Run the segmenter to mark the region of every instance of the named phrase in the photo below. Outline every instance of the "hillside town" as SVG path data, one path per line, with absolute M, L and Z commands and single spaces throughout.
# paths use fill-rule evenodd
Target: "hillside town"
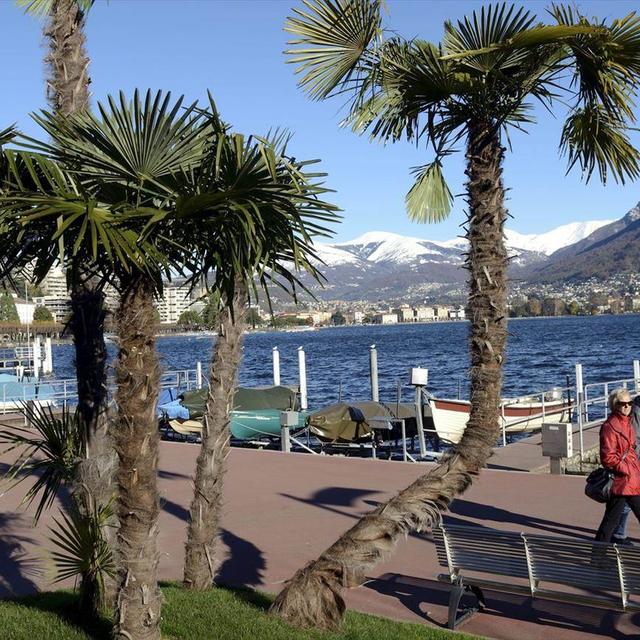
M 252 305 L 248 315 L 249 323 L 255 327 L 329 326 L 334 325 L 376 324 L 384 325 L 407 323 L 456 321 L 465 319 L 465 308 L 449 290 L 447 295 L 424 300 L 422 304 L 400 304 L 392 300 L 375 302 L 335 300 L 309 302 L 297 304 L 279 304 L 272 312 L 260 305 Z M 640 274 L 627 273 L 603 280 L 592 278 L 579 284 L 570 282 L 547 284 L 511 283 L 508 299 L 509 315 L 515 317 L 615 314 L 640 312 Z M 156 301 L 157 318 L 161 332 L 186 328 L 193 330 L 214 328 L 216 314 L 211 312 L 205 289 L 194 289 L 184 279 L 165 283 L 163 297 Z M 46 321 L 64 324 L 70 312 L 70 301 L 65 274 L 59 269 L 54 269 L 28 299 L 13 292 L 12 296 L 17 314 L 16 320 L 23 324 Z M 106 305 L 114 312 L 117 302 L 117 293 L 113 288 L 106 287 Z M 0 307 L 0 322 L 7 322 L 11 318 L 3 317 Z

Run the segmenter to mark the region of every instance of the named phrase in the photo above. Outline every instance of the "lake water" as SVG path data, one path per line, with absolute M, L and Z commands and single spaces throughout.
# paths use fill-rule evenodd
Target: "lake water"
M 304 347 L 306 355 L 309 405 L 312 409 L 337 401 L 341 387 L 343 399 L 368 399 L 370 395 L 369 368 L 369 347 L 375 343 L 378 352 L 380 400 L 395 400 L 398 379 L 402 381 L 404 398 L 410 400 L 412 389 L 406 384 L 410 367 L 419 366 L 429 368 L 429 390 L 439 396 L 457 396 L 459 384 L 463 397 L 467 397 L 467 342 L 468 324 L 463 322 L 342 327 L 300 332 L 264 332 L 247 334 L 244 343 L 244 354 L 239 380 L 246 387 L 272 384 L 272 347 L 277 346 L 280 352 L 282 384 L 296 384 L 298 379 L 298 346 Z M 566 376 L 573 383 L 575 362 L 583 363 L 585 383 L 633 377 L 632 360 L 640 357 L 640 315 L 636 315 L 518 319 L 509 321 L 509 336 L 503 392 L 506 397 L 566 386 Z M 206 374 L 214 338 L 207 336 L 159 337 L 158 347 L 165 370 L 193 369 L 199 359 Z M 56 378 L 74 377 L 72 344 L 54 345 L 54 369 Z M 109 345 L 111 354 L 115 355 L 115 346 Z

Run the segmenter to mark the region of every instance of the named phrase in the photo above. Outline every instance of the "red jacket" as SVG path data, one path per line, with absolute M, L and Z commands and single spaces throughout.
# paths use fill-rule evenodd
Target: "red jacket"
M 603 424 L 600 431 L 600 458 L 603 466 L 614 471 L 614 478 L 612 490 L 612 495 L 640 495 L 640 463 L 635 449 L 636 437 L 630 418 L 616 413 L 610 416 Z M 627 456 L 623 459 L 624 454 L 628 451 Z

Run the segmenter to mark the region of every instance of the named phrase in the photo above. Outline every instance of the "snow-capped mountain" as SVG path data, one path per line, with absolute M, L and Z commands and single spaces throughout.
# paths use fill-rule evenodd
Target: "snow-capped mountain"
M 513 249 L 525 248 L 529 250 L 539 252 L 548 256 L 560 249 L 580 241 L 588 236 L 601 227 L 610 224 L 613 220 L 599 220 L 595 221 L 570 223 L 541 234 L 524 235 L 512 230 L 507 229 L 505 233 L 508 246 Z
M 405 301 L 425 299 L 437 290 L 439 296 L 444 292 L 452 296 L 464 297 L 467 273 L 463 268 L 464 254 L 467 250 L 467 241 L 460 237 L 443 242 L 404 236 L 392 232 L 371 231 L 347 242 L 316 244 L 316 250 L 323 263 L 319 266 L 327 281 L 323 288 L 305 278 L 305 282 L 316 296 L 324 299 Z M 563 225 L 541 234 L 523 234 L 508 229 L 505 234 L 510 256 L 510 275 L 520 280 L 526 279 L 553 261 L 556 256 L 570 251 L 573 246 L 580 246 L 594 238 L 607 235 L 619 227 L 608 219 Z
M 467 241 L 460 237 L 445 241 L 435 241 L 404 236 L 391 232 L 373 231 L 364 234 L 348 242 L 316 245 L 320 256 L 327 266 L 333 267 L 345 264 L 357 265 L 363 262 L 402 265 L 433 263 L 446 263 L 458 265 L 462 262 L 462 252 L 466 250 Z M 575 243 L 585 238 L 598 229 L 611 223 L 611 219 L 595 221 L 566 224 L 544 233 L 526 235 L 510 230 L 505 232 L 507 245 L 512 254 L 520 256 L 525 253 L 550 255 L 561 248 Z

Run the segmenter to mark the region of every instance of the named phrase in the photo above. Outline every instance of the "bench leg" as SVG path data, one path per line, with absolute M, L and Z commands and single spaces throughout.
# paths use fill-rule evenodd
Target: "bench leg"
M 481 589 L 474 585 L 465 585 L 459 576 L 452 586 L 450 594 L 448 614 L 448 628 L 453 630 L 477 612 L 485 607 L 485 601 Z M 458 614 L 461 599 L 465 592 L 469 592 L 473 594 L 476 601 L 475 606 L 466 607 Z

